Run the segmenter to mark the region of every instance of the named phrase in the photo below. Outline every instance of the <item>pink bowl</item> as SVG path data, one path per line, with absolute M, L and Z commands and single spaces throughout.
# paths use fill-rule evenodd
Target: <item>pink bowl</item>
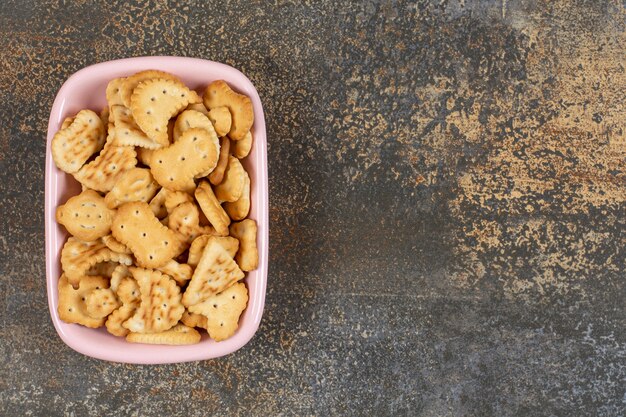
M 247 343 L 258 329 L 263 311 L 266 289 L 268 257 L 268 194 L 265 123 L 262 105 L 258 93 L 249 79 L 237 70 L 227 65 L 207 60 L 181 57 L 139 57 L 101 63 L 84 68 L 72 75 L 63 85 L 57 95 L 52 108 L 48 125 L 45 184 L 45 215 L 47 291 L 51 318 L 60 337 L 71 348 L 87 356 L 110 361 L 141 364 L 173 363 L 209 359 L 232 353 Z M 251 177 L 251 209 L 249 217 L 257 221 L 258 227 L 259 266 L 257 270 L 248 272 L 245 281 L 249 290 L 249 302 L 247 308 L 240 319 L 239 328 L 234 336 L 222 342 L 216 342 L 208 338 L 205 331 L 200 344 L 185 346 L 168 346 L 127 343 L 125 339 L 111 335 L 104 328 L 90 329 L 79 325 L 66 323 L 60 320 L 57 310 L 58 299 L 57 282 L 61 273 L 60 262 L 60 252 L 67 236 L 66 230 L 55 222 L 55 208 L 80 191 L 80 186 L 71 176 L 57 169 L 51 157 L 50 146 L 51 140 L 65 118 L 84 108 L 88 108 L 98 112 L 106 105 L 105 90 L 108 81 L 115 77 L 126 76 L 144 69 L 156 69 L 170 72 L 180 77 L 189 87 L 201 92 L 206 85 L 217 79 L 223 79 L 234 89 L 250 97 L 253 103 L 255 118 L 252 130 L 254 141 L 250 154 L 243 163 Z

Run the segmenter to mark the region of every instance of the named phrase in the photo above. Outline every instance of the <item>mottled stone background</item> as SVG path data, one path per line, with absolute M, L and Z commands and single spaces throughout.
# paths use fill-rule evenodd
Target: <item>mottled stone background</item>
M 626 414 L 626 273 L 624 248 L 626 243 L 626 14 L 623 1 L 467 0 L 332 2 L 158 2 L 86 1 L 72 2 L 3 0 L 0 4 L 0 221 L 2 336 L 0 347 L 0 415 L 274 415 L 279 414 L 472 416 L 495 415 L 616 416 Z M 167 366 L 128 366 L 93 360 L 71 351 L 57 336 L 49 319 L 45 289 L 43 213 L 45 138 L 49 110 L 57 90 L 69 75 L 88 64 L 138 55 L 182 55 L 222 61 L 242 70 L 254 82 L 264 103 L 268 125 L 271 216 L 269 285 L 264 319 L 256 337 L 237 353 L 217 360 Z

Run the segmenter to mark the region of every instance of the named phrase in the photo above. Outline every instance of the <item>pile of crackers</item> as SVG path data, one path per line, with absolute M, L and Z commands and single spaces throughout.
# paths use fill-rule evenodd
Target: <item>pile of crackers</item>
M 203 328 L 214 341 L 226 340 L 236 332 L 240 316 L 247 306 L 248 290 L 242 280 L 246 272 L 258 268 L 257 223 L 247 217 L 250 210 L 250 178 L 240 161 L 249 154 L 252 144 L 253 107 L 250 98 L 234 91 L 222 80 L 209 83 L 202 97 L 173 74 L 148 69 L 128 77 L 112 79 L 106 88 L 107 107 L 99 114 L 87 109 L 67 118 L 51 142 L 52 156 L 58 168 L 71 175 L 82 185 L 82 191 L 57 208 L 56 219 L 70 234 L 61 252 L 62 274 L 58 283 L 58 314 L 63 321 L 93 328 L 104 326 L 113 335 L 125 337 L 128 342 L 173 345 L 199 343 Z

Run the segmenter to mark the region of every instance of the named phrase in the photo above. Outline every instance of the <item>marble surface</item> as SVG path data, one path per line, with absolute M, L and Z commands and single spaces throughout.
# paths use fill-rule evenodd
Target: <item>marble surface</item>
M 516 0 L 237 2 L 73 2 L 4 0 L 0 6 L 0 283 L 2 315 L 0 350 L 0 415 L 286 415 L 555 416 L 626 415 L 625 209 L 626 205 L 625 9 L 621 1 Z M 264 104 L 268 126 L 271 220 L 269 281 L 264 319 L 255 338 L 237 353 L 217 360 L 164 366 L 133 366 L 107 363 L 82 356 L 61 343 L 49 319 L 45 289 L 43 214 L 45 141 L 48 113 L 57 90 L 71 73 L 92 63 L 139 55 L 182 55 L 222 61 L 241 70 L 255 83 Z

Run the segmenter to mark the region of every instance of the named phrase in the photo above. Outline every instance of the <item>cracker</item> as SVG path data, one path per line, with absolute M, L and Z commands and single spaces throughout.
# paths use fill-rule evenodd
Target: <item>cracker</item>
M 214 170 L 210 173 L 208 177 L 211 184 L 216 185 L 221 183 L 223 179 L 226 168 L 228 164 L 229 159 L 230 141 L 227 137 L 220 138 L 220 149 L 219 158 L 216 166 Z
M 58 284 L 58 310 L 59 318 L 65 322 L 70 323 L 76 323 L 87 327 L 94 328 L 101 327 L 104 323 L 104 318 L 94 318 L 89 316 L 85 302 L 85 298 L 92 290 L 106 288 L 107 286 L 107 279 L 102 277 L 94 276 L 84 276 L 80 281 L 80 286 L 75 290 L 65 275 L 61 275 Z
M 223 236 L 228 236 L 228 227 L 230 223 L 230 218 L 217 199 L 209 183 L 205 181 L 201 181 L 197 187 L 194 194 L 197 201 L 202 211 L 212 226 L 214 227 L 217 234 Z
M 115 252 L 119 253 L 128 254 L 132 254 L 132 253 L 129 248 L 117 240 L 110 234 L 103 237 L 102 238 L 103 243 L 110 249 Z
M 121 87 L 125 81 L 125 78 L 115 78 L 110 81 L 107 86 L 106 91 L 106 97 L 108 105 L 110 108 L 116 105 L 123 105 L 123 101 L 120 92 Z
M 208 116 L 209 112 L 202 102 L 198 103 L 195 103 L 189 104 L 185 110 L 193 110 L 198 111 L 205 115 L 206 116 Z
M 152 150 L 162 147 L 163 144 L 157 142 L 146 135 L 137 124 L 133 118 L 131 111 L 127 107 L 115 105 L 117 106 L 112 106 L 111 111 L 113 117 L 115 133 L 115 144 L 119 146 L 136 146 Z
M 173 279 L 166 275 L 158 271 L 132 267 L 128 268 L 139 286 L 141 301 L 139 306 L 134 315 L 122 325 L 132 332 L 141 333 L 152 333 L 164 331 L 174 326 L 180 319 L 185 309 L 181 303 L 181 296 L 179 287 Z
M 129 333 L 126 337 L 126 341 L 133 343 L 153 344 L 172 345 L 187 345 L 199 343 L 201 339 L 200 333 L 192 327 L 188 327 L 182 324 L 178 324 L 172 328 L 163 332 L 146 334 L 144 333 Z
M 225 249 L 232 258 L 234 258 L 239 248 L 239 242 L 236 238 L 228 236 L 222 236 L 202 235 L 195 238 L 189 249 L 187 264 L 194 268 L 198 265 L 205 247 L 211 241 L 215 240 Z
M 188 202 L 194 203 L 193 197 L 189 194 L 185 192 L 179 191 L 172 191 L 166 190 L 166 194 L 165 199 L 164 206 L 167 212 L 167 214 L 171 214 L 174 209 L 181 204 Z
M 72 116 L 67 116 L 62 123 L 61 128 L 61 129 L 65 129 L 69 127 L 72 123 L 74 121 L 74 117 Z
M 184 250 L 182 243 L 175 232 L 162 225 L 151 210 L 147 203 L 141 202 L 130 202 L 120 206 L 113 220 L 112 233 L 115 238 L 129 248 L 135 256 L 137 265 L 148 268 L 156 268 L 161 266 Z
M 213 229 L 209 226 L 199 226 L 199 212 L 197 206 L 192 202 L 185 202 L 175 207 L 168 216 L 168 227 L 172 230 L 176 231 L 187 243 L 191 243 L 197 236 L 204 234 L 213 234 Z
M 249 97 L 235 92 L 230 88 L 226 82 L 222 80 L 218 80 L 208 85 L 205 91 L 203 99 L 205 107 L 211 110 L 215 108 L 224 106 L 228 107 L 232 116 L 232 123 L 228 136 L 234 140 L 241 140 L 250 129 L 254 122 L 253 106 Z
M 86 294 L 85 299 L 85 303 L 87 312 L 90 317 L 98 319 L 102 319 L 106 317 L 121 305 L 114 293 L 110 288 L 101 288 L 99 289 L 95 289 Z
M 180 83 L 180 79 L 172 74 L 166 72 L 155 70 L 145 70 L 136 73 L 124 79 L 120 86 L 120 95 L 123 106 L 130 108 L 132 95 L 134 90 L 141 82 L 154 79 L 160 79 L 171 80 Z
M 140 302 L 140 289 L 138 284 L 136 280 L 132 277 L 124 277 L 120 282 L 117 289 L 116 293 L 121 302 L 125 304 L 129 304 L 137 302 Z
M 209 132 L 214 146 L 216 155 L 219 155 L 220 149 L 220 142 L 215 130 L 210 120 L 203 113 L 193 110 L 186 110 L 177 117 L 173 131 L 173 138 L 176 142 L 182 133 L 192 128 L 202 128 Z M 204 171 L 196 175 L 196 178 L 204 177 L 210 174 L 215 168 L 217 164 L 217 158 L 212 165 Z
M 226 339 L 230 337 L 236 332 L 241 314 L 245 310 L 248 300 L 248 292 L 244 283 L 237 283 L 224 291 L 216 295 L 210 297 L 201 303 L 189 307 L 190 312 L 204 315 L 207 319 L 207 330 L 211 338 L 218 342 Z
M 66 228 L 70 234 L 83 241 L 92 241 L 109 234 L 114 213 L 115 212 L 107 207 L 103 198 L 96 192 L 92 190 L 86 190 L 77 195 L 72 197 L 64 204 L 57 207 L 56 214 L 56 220 Z
M 183 304 L 188 307 L 197 304 L 222 291 L 244 277 L 244 274 L 229 254 L 217 241 L 213 240 L 207 244 L 182 299 Z
M 185 85 L 177 81 L 162 79 L 151 79 L 140 83 L 134 90 L 129 108 L 131 109 L 133 117 L 138 126 L 154 141 L 163 146 L 167 146 L 169 142 L 168 133 L 168 123 L 169 119 L 177 114 L 190 103 L 199 101 L 197 94 L 193 91 L 188 89 Z
M 69 283 L 76 288 L 88 270 L 97 264 L 108 261 L 111 261 L 128 265 L 132 265 L 132 260 L 131 256 L 114 252 L 107 248 L 101 240 L 90 242 L 81 241 L 73 237 L 69 237 L 62 249 L 61 254 L 61 265 Z
M 98 152 L 104 144 L 105 137 L 103 124 L 98 114 L 90 110 L 81 110 L 73 119 L 69 126 L 58 131 L 54 136 L 51 142 L 51 149 L 52 157 L 57 167 L 63 171 L 69 173 L 76 173 L 94 153 Z
M 159 188 L 158 184 L 154 179 L 149 169 L 136 167 L 128 170 L 119 176 L 118 180 L 111 190 L 106 195 L 104 201 L 109 208 L 113 209 L 124 203 L 136 201 L 145 202 L 149 202 L 157 192 Z
M 112 121 L 109 108 L 108 106 L 102 109 L 100 113 L 100 118 L 106 131 L 104 132 L 106 136 L 109 126 Z
M 231 224 L 230 229 L 230 234 L 239 240 L 239 249 L 235 257 L 236 262 L 243 271 L 250 271 L 256 269 L 258 266 L 258 252 L 256 240 L 257 236 L 257 225 L 255 221 L 251 219 L 245 219 L 243 221 Z
M 164 187 L 176 191 L 193 191 L 195 187 L 194 177 L 215 165 L 218 155 L 211 133 L 204 129 L 192 128 L 183 133 L 176 142 L 167 147 L 156 150 L 152 158 L 151 170 L 156 181 Z
M 242 196 L 245 180 L 246 172 L 238 159 L 232 156 L 230 156 L 224 175 L 224 177 L 221 183 L 215 186 L 215 195 L 220 202 L 233 202 L 238 200 Z
M 137 302 L 129 304 L 124 304 L 120 307 L 112 312 L 108 317 L 105 323 L 107 331 L 112 334 L 116 336 L 126 336 L 129 332 L 129 330 L 123 327 L 123 323 L 133 316 L 137 308 L 138 304 Z
M 231 142 L 231 150 L 232 154 L 239 159 L 243 159 L 249 155 L 252 145 L 252 135 L 249 131 L 242 140 L 236 141 Z
M 180 321 L 185 325 L 189 327 L 197 327 L 205 329 L 207 328 L 207 317 L 200 314 L 190 313 L 189 311 L 185 311 L 182 316 Z
M 117 295 L 118 289 L 120 284 L 123 279 L 128 277 L 133 278 L 129 271 L 127 265 L 120 264 L 116 266 L 111 275 L 110 283 L 110 287 Z
M 182 263 L 179 263 L 172 259 L 162 266 L 158 268 L 158 270 L 168 275 L 174 279 L 178 284 L 184 284 L 192 278 L 193 271 L 190 265 Z
M 250 208 L 251 201 L 250 198 L 250 179 L 246 171 L 244 171 L 245 176 L 244 181 L 244 185 L 241 197 L 237 201 L 233 202 L 228 202 L 224 203 L 224 209 L 232 221 L 237 221 L 247 218 Z
M 208 117 L 212 123 L 218 136 L 222 137 L 226 136 L 229 132 L 231 128 L 232 123 L 232 119 L 231 114 L 227 106 L 223 106 L 221 107 L 216 107 L 212 109 L 208 112 Z
M 135 148 L 124 146 L 117 146 L 107 143 L 97 157 L 92 161 L 85 165 L 77 172 L 73 174 L 74 178 L 87 187 L 94 190 L 102 192 L 107 192 L 111 190 L 122 174 L 135 166 L 137 162 Z

